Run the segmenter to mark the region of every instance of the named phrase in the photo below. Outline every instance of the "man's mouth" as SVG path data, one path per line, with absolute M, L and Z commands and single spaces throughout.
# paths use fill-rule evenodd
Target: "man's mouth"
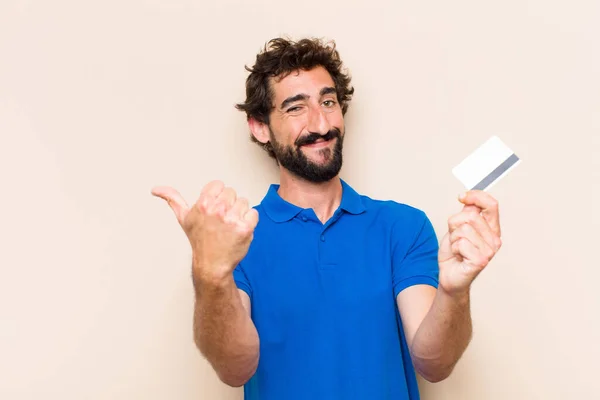
M 303 146 L 312 147 L 323 147 L 327 145 L 327 144 L 340 136 L 339 130 L 336 128 L 329 130 L 325 135 L 321 135 L 314 133 L 312 133 L 304 137 L 298 139 L 296 145 L 299 147 L 305 147 Z
M 328 139 L 320 138 L 315 141 L 310 142 L 303 145 L 300 147 L 324 147 L 328 145 L 334 138 Z

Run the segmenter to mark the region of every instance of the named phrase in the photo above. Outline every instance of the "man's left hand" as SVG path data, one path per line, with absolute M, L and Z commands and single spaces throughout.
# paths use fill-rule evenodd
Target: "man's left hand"
M 468 291 L 472 282 L 477 276 L 489 263 L 501 247 L 501 233 L 499 219 L 498 202 L 490 195 L 484 191 L 471 190 L 458 199 L 464 206 L 461 212 L 449 218 L 448 223 L 448 232 L 441 241 L 438 257 L 440 271 L 439 280 L 440 288 L 451 294 L 458 293 L 464 293 Z

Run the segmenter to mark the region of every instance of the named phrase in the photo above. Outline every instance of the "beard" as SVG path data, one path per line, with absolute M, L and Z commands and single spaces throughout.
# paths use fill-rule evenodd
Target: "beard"
M 337 176 L 342 166 L 343 159 L 342 155 L 343 143 L 343 136 L 338 128 L 334 128 L 324 135 L 313 133 L 305 136 L 299 137 L 293 145 L 283 145 L 277 142 L 272 131 L 269 126 L 271 145 L 279 164 L 288 171 L 300 178 L 313 183 L 322 183 L 328 181 Z M 320 139 L 327 141 L 337 139 L 333 149 L 328 147 L 323 148 L 318 151 L 325 161 L 322 164 L 311 161 L 302 150 L 302 146 L 312 144 Z

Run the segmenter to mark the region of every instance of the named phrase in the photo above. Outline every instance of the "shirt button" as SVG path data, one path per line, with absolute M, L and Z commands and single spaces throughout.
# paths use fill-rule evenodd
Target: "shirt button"
M 325 236 L 323 235 L 322 234 L 320 238 L 323 243 L 325 240 Z
M 302 216 L 302 221 L 306 222 L 307 221 L 307 217 L 306 216 Z

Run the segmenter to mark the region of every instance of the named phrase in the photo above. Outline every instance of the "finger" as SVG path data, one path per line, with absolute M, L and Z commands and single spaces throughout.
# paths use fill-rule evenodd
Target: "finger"
M 463 208 L 462 212 L 473 212 L 477 214 L 480 214 L 483 210 L 480 208 L 474 205 L 465 205 Z
M 501 244 L 501 241 L 499 237 L 493 230 L 483 216 L 478 212 L 479 208 L 472 206 L 466 206 L 463 211 L 451 217 L 448 221 L 448 227 L 450 234 L 464 224 L 472 226 L 475 230 L 491 248 L 498 250 Z
M 458 197 L 459 201 L 466 205 L 473 205 L 478 207 L 482 210 L 482 214 L 494 232 L 499 236 L 501 236 L 501 232 L 499 220 L 499 206 L 497 200 L 488 193 L 480 190 L 471 190 Z
M 231 187 L 225 187 L 217 197 L 215 201 L 213 212 L 217 213 L 224 216 L 234 205 L 237 198 L 236 192 Z
M 228 217 L 232 219 L 243 220 L 243 218 L 244 214 L 248 211 L 249 205 L 248 200 L 244 198 L 238 198 L 230 209 L 227 214 Z
M 165 186 L 157 186 L 152 189 L 151 193 L 155 196 L 164 199 L 175 213 L 176 217 L 181 224 L 184 220 L 189 208 L 185 200 L 178 191 L 173 188 Z
M 463 224 L 453 231 L 450 235 L 450 243 L 453 243 L 459 239 L 464 238 L 468 240 L 474 244 L 478 249 L 484 249 L 487 245 L 487 244 L 480 234 L 479 235 L 471 225 L 467 224 Z
M 202 190 L 199 197 L 198 202 L 204 209 L 207 209 L 208 207 L 213 205 L 215 200 L 225 187 L 223 182 L 218 180 L 214 180 L 205 185 Z
M 495 253 L 495 252 L 491 246 L 487 244 L 485 240 L 480 236 L 470 224 L 464 224 L 450 234 L 450 243 L 453 244 L 458 241 L 466 239 L 469 242 L 475 247 L 478 252 L 480 256 L 488 260 L 491 260 Z
M 462 258 L 463 261 L 466 261 L 470 264 L 480 266 L 485 266 L 489 261 L 476 247 L 475 245 L 465 238 L 462 238 L 452 244 L 452 251 L 457 257 Z
M 254 208 L 250 208 L 243 216 L 244 221 L 247 223 L 249 229 L 254 230 L 257 224 L 259 219 L 259 215 L 257 210 Z

